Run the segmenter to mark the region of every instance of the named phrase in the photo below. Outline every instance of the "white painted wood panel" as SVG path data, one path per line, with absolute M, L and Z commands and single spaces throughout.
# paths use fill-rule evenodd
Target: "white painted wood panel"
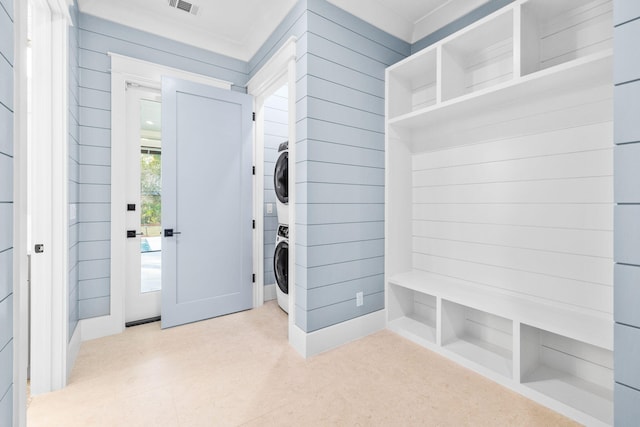
M 437 169 L 423 170 L 414 172 L 414 186 L 423 187 L 480 183 L 510 182 L 576 178 L 577 177 L 613 177 L 613 151 L 610 147 L 605 149 L 574 153 L 570 153 L 518 159 L 454 166 L 444 169 Z
M 553 155 L 611 148 L 613 127 L 611 122 L 599 122 L 577 127 L 570 127 L 543 132 L 534 131 L 514 137 L 501 137 L 494 140 L 458 147 L 448 147 L 438 150 L 415 154 L 412 159 L 412 170 L 426 170 L 458 165 L 474 164 Z
M 438 274 L 463 280 L 479 287 L 485 286 L 490 287 L 490 291 L 516 295 L 548 304 L 559 304 L 567 306 L 579 307 L 604 313 L 612 314 L 613 302 L 612 286 L 603 285 L 518 270 L 438 256 L 426 255 L 414 253 L 412 258 L 414 269 Z
M 500 246 L 436 239 L 414 237 L 414 251 L 421 254 L 432 255 L 524 271 L 600 284 L 609 286 L 613 286 L 613 263 L 612 258 L 586 256 Z
M 503 204 L 415 204 L 412 207 L 414 221 L 424 221 L 503 225 L 586 230 L 601 231 L 613 231 L 613 208 L 607 204 L 529 204 L 523 205 Z
M 414 236 L 508 247 L 538 250 L 568 254 L 574 254 L 606 258 L 613 258 L 613 233 L 609 231 L 599 231 L 572 229 L 559 229 L 519 226 L 484 224 L 441 222 L 415 221 L 413 228 Z
M 437 201 L 441 203 L 577 203 L 610 203 L 613 199 L 613 177 L 586 177 L 557 180 L 512 182 L 484 183 L 434 187 L 417 187 L 413 189 L 413 203 L 433 203 Z

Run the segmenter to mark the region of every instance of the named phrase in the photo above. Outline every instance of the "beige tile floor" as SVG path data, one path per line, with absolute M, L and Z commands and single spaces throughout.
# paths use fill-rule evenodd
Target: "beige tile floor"
M 370 426 L 555 426 L 574 425 L 571 421 L 388 331 L 383 331 L 323 354 L 304 360 L 287 344 L 286 317 L 273 301 L 258 309 L 162 331 L 156 323 L 129 328 L 123 334 L 84 343 L 67 388 L 56 392 L 33 397 L 28 412 L 28 426 L 282 426 Z

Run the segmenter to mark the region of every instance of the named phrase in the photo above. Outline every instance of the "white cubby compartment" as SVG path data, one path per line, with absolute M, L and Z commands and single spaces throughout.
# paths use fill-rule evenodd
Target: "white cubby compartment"
M 388 324 L 391 329 L 403 334 L 417 342 L 424 344 L 436 344 L 437 309 L 437 302 L 434 296 L 407 288 L 400 286 L 390 285 L 388 297 Z
M 434 105 L 437 101 L 437 86 L 436 82 L 437 72 L 437 57 L 435 49 L 423 51 L 413 60 L 405 66 L 389 73 L 388 78 L 388 89 L 390 93 L 393 93 L 388 104 L 388 117 L 395 117 Z
M 521 67 L 523 76 L 538 71 L 598 52 L 612 48 L 612 4 L 610 0 L 530 0 L 522 5 L 521 34 Z
M 607 424 L 613 424 L 613 352 L 609 350 L 530 326 L 521 324 L 521 382 L 524 386 L 550 397 L 582 412 L 586 413 Z
M 472 362 L 508 378 L 512 378 L 513 372 L 513 336 L 512 332 L 513 324 L 511 320 L 453 302 L 442 300 L 442 347 Z
M 512 79 L 514 70 L 513 27 L 513 11 L 509 10 L 494 19 L 488 21 L 443 44 L 442 49 L 442 100 L 446 101 L 454 98 L 499 84 Z

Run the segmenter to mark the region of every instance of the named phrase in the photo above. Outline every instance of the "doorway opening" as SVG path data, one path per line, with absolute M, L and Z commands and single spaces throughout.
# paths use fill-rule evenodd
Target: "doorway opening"
M 162 143 L 161 120 L 161 95 L 157 89 L 145 87 L 132 83 L 127 83 L 126 117 L 127 137 L 126 151 L 127 201 L 126 213 L 127 239 L 125 310 L 125 323 L 126 327 L 160 320 L 162 279 L 162 251 L 161 222 L 162 184 L 161 163 Z

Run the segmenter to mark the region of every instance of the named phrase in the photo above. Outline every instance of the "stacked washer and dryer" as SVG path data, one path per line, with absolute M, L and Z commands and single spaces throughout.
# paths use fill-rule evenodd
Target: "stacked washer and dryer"
M 278 305 L 288 314 L 288 275 L 289 223 L 288 186 L 288 141 L 279 145 L 278 154 L 278 158 L 275 165 L 274 176 L 274 187 L 276 195 L 276 201 L 278 224 L 273 261 L 274 265 L 274 271 L 277 285 L 276 289 Z

